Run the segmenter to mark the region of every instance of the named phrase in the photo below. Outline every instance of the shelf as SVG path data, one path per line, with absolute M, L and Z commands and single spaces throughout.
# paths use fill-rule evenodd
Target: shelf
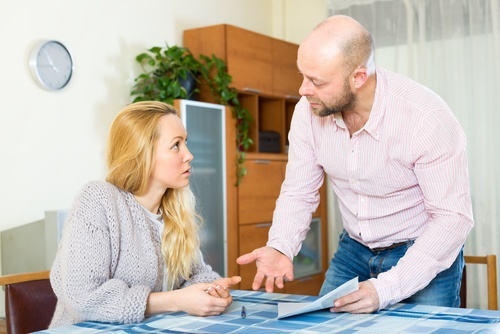
M 239 91 L 238 97 L 243 108 L 247 109 L 252 116 L 253 120 L 249 130 L 249 135 L 254 143 L 247 152 L 251 153 L 262 153 L 287 154 L 288 134 L 293 113 L 295 106 L 299 98 L 287 98 L 268 95 L 245 91 Z M 265 143 L 260 136 L 260 132 L 267 132 L 266 135 L 274 137 Z

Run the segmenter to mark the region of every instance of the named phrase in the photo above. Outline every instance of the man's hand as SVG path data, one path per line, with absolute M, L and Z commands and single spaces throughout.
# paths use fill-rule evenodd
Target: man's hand
M 334 306 L 329 311 L 336 312 L 363 313 L 371 313 L 377 311 L 379 307 L 379 300 L 377 292 L 375 288 L 371 282 L 368 280 L 359 284 L 359 290 L 351 293 L 345 296 L 334 301 Z
M 261 286 L 265 278 L 265 286 L 266 292 L 274 292 L 274 285 L 278 288 L 284 288 L 284 281 L 291 281 L 294 279 L 293 272 L 293 265 L 289 258 L 274 248 L 265 246 L 254 250 L 250 253 L 245 254 L 239 257 L 236 261 L 238 264 L 243 265 L 256 261 L 257 271 L 252 286 L 252 290 L 258 290 Z

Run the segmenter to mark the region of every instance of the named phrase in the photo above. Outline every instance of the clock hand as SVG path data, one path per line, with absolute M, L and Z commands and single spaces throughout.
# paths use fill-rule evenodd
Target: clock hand
M 59 71 L 53 62 L 51 57 L 50 56 L 47 52 L 46 50 L 43 50 L 44 53 L 49 63 L 49 64 L 52 68 L 52 69 L 58 73 Z

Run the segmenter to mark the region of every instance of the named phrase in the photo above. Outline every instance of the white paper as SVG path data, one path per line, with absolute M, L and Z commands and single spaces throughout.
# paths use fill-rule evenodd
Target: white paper
M 358 277 L 356 277 L 340 286 L 334 290 L 318 299 L 313 302 L 300 302 L 296 303 L 290 302 L 278 302 L 278 319 L 323 309 L 332 307 L 335 300 L 355 291 L 359 289 Z

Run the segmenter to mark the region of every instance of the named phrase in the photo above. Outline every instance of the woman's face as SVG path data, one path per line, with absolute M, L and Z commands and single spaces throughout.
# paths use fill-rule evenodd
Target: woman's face
M 165 189 L 170 188 L 181 188 L 186 187 L 189 183 L 190 170 L 191 170 L 190 162 L 194 159 L 187 147 L 187 132 L 184 127 L 180 118 L 172 113 L 161 117 L 158 124 L 160 135 L 155 149 L 153 167 L 151 178 L 151 182 L 153 186 L 160 187 Z

